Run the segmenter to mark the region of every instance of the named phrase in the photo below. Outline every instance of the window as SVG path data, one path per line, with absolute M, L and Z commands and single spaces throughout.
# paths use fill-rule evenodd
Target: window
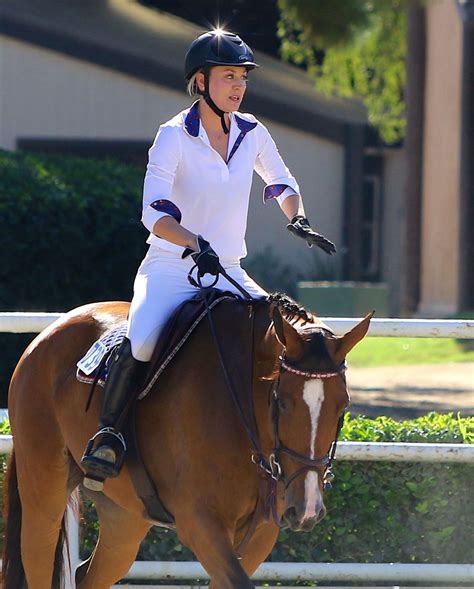
M 363 178 L 362 209 L 361 214 L 361 267 L 362 279 L 367 280 L 378 280 L 380 271 L 380 248 L 381 250 L 380 235 L 381 201 L 381 180 L 379 175 L 371 174 L 366 174 Z

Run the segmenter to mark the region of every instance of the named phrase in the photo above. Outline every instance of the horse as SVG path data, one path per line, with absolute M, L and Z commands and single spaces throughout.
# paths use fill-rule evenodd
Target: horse
M 193 552 L 211 578 L 211 589 L 252 588 L 250 577 L 271 551 L 282 526 L 296 531 L 309 530 L 325 515 L 323 490 L 330 482 L 335 443 L 349 396 L 344 375 L 346 354 L 368 333 L 370 314 L 343 336 L 337 336 L 316 317 L 283 296 L 270 296 L 252 304 L 227 298 L 209 312 L 213 320 L 203 319 L 175 358 L 156 381 L 148 395 L 136 404 L 137 442 L 151 478 L 167 510 L 173 515 L 177 536 Z M 68 312 L 40 333 L 22 355 L 12 377 L 9 392 L 9 410 L 14 446 L 7 471 L 5 544 L 2 576 L 4 589 L 59 589 L 64 573 L 65 514 L 68 503 L 80 487 L 95 503 L 101 531 L 92 556 L 75 570 L 77 589 L 106 589 L 125 577 L 149 528 L 153 525 L 136 493 L 126 462 L 119 477 L 106 480 L 102 492 L 83 489 L 80 459 L 87 441 L 96 430 L 102 394 L 97 390 L 85 412 L 89 387 L 76 379 L 76 363 L 104 332 L 127 318 L 129 302 L 104 302 L 85 305 Z

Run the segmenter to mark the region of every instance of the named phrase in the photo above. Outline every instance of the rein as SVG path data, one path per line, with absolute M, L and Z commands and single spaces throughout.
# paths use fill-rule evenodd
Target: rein
M 309 372 L 298 369 L 287 362 L 284 355 L 280 356 L 280 367 L 278 376 L 273 382 L 271 393 L 272 411 L 273 449 L 267 459 L 261 447 L 253 401 L 253 362 L 254 348 L 255 314 L 253 306 L 250 307 L 251 330 L 250 361 L 251 370 L 249 387 L 248 404 L 250 411 L 250 420 L 246 415 L 225 363 L 221 343 L 218 338 L 215 326 L 205 293 L 206 289 L 211 288 L 216 284 L 218 277 L 210 287 L 204 287 L 199 276 L 196 281 L 191 275 L 196 266 L 189 272 L 188 278 L 189 282 L 200 289 L 204 300 L 213 338 L 215 343 L 221 368 L 231 397 L 252 447 L 251 460 L 259 468 L 269 483 L 268 504 L 277 527 L 282 528 L 276 509 L 276 488 L 278 482 L 283 482 L 286 490 L 297 477 L 311 470 L 316 471 L 323 481 L 323 490 L 331 490 L 333 477 L 332 464 L 335 457 L 337 442 L 344 420 L 344 413 L 339 419 L 335 438 L 328 451 L 322 458 L 314 459 L 303 455 L 283 445 L 279 437 L 279 402 L 278 391 L 281 375 L 285 371 L 309 379 L 326 379 L 345 375 L 346 363 L 341 364 L 335 372 Z M 280 459 L 280 454 L 285 454 L 291 459 L 304 465 L 288 478 L 284 474 Z M 255 301 L 252 296 L 227 274 L 221 265 L 219 271 L 245 298 L 251 305 Z M 247 533 L 239 547 L 240 552 L 247 543 L 257 526 L 257 519 L 255 515 Z M 324 469 L 323 475 L 319 474 L 321 469 Z

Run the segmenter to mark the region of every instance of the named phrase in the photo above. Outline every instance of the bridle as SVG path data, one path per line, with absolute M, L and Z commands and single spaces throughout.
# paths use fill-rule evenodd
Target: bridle
M 299 369 L 288 363 L 284 354 L 280 358 L 280 368 L 277 379 L 273 383 L 271 392 L 272 414 L 273 448 L 268 460 L 271 470 L 271 476 L 277 481 L 283 481 L 286 490 L 297 477 L 311 470 L 318 471 L 324 467 L 323 479 L 323 490 L 331 490 L 333 477 L 332 466 L 336 451 L 338 438 L 344 422 L 344 412 L 340 417 L 338 421 L 335 438 L 327 452 L 324 456 L 318 459 L 313 459 L 295 451 L 282 444 L 279 435 L 279 421 L 280 409 L 278 391 L 282 372 L 288 372 L 309 379 L 317 379 L 322 380 L 339 377 L 343 378 L 347 367 L 345 361 L 333 372 L 311 372 Z M 285 454 L 294 461 L 304 465 L 289 477 L 285 476 L 281 463 L 281 454 Z
M 222 349 L 205 294 L 206 288 L 202 286 L 200 278 L 195 281 L 191 275 L 194 268 L 190 271 L 188 278 L 191 284 L 200 288 L 206 307 L 212 333 L 216 347 L 220 364 L 229 392 L 252 447 L 251 459 L 268 481 L 268 506 L 277 527 L 282 527 L 278 517 L 276 506 L 276 488 L 278 482 L 283 482 L 286 490 L 297 477 L 311 470 L 316 471 L 320 476 L 320 470 L 325 469 L 322 475 L 323 489 L 327 491 L 331 488 L 334 477 L 332 470 L 332 464 L 335 457 L 338 437 L 343 426 L 344 414 L 339 418 L 335 437 L 324 457 L 313 459 L 297 452 L 282 444 L 279 435 L 279 416 L 280 412 L 278 392 L 282 373 L 286 371 L 307 379 L 314 379 L 345 378 L 346 362 L 343 363 L 333 371 L 321 372 L 311 372 L 299 369 L 288 362 L 284 353 L 279 358 L 279 368 L 278 375 L 273 381 L 270 394 L 273 440 L 273 449 L 267 458 L 261 447 L 260 438 L 256 421 L 253 396 L 254 321 L 255 315 L 254 308 L 255 300 L 220 267 L 219 272 L 242 293 L 250 307 L 251 330 L 250 361 L 251 368 L 250 383 L 248 390 L 248 408 L 251 414 L 247 417 L 225 363 Z M 281 463 L 281 454 L 285 454 L 292 460 L 303 465 L 289 477 L 285 476 Z M 242 544 L 247 542 L 253 531 L 253 523 L 249 531 Z

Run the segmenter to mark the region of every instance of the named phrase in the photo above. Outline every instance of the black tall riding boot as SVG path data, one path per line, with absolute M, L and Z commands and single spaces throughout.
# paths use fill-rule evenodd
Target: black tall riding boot
M 138 384 L 137 380 L 143 376 L 143 368 L 147 363 L 136 360 L 131 354 L 131 344 L 128 338 L 125 338 L 112 359 L 110 370 L 104 389 L 104 395 L 99 425 L 99 430 L 89 441 L 81 461 L 82 466 L 85 472 L 84 485 L 93 490 L 101 490 L 104 479 L 118 476 L 125 457 L 126 447 L 126 442 L 120 430 L 132 404 Z

